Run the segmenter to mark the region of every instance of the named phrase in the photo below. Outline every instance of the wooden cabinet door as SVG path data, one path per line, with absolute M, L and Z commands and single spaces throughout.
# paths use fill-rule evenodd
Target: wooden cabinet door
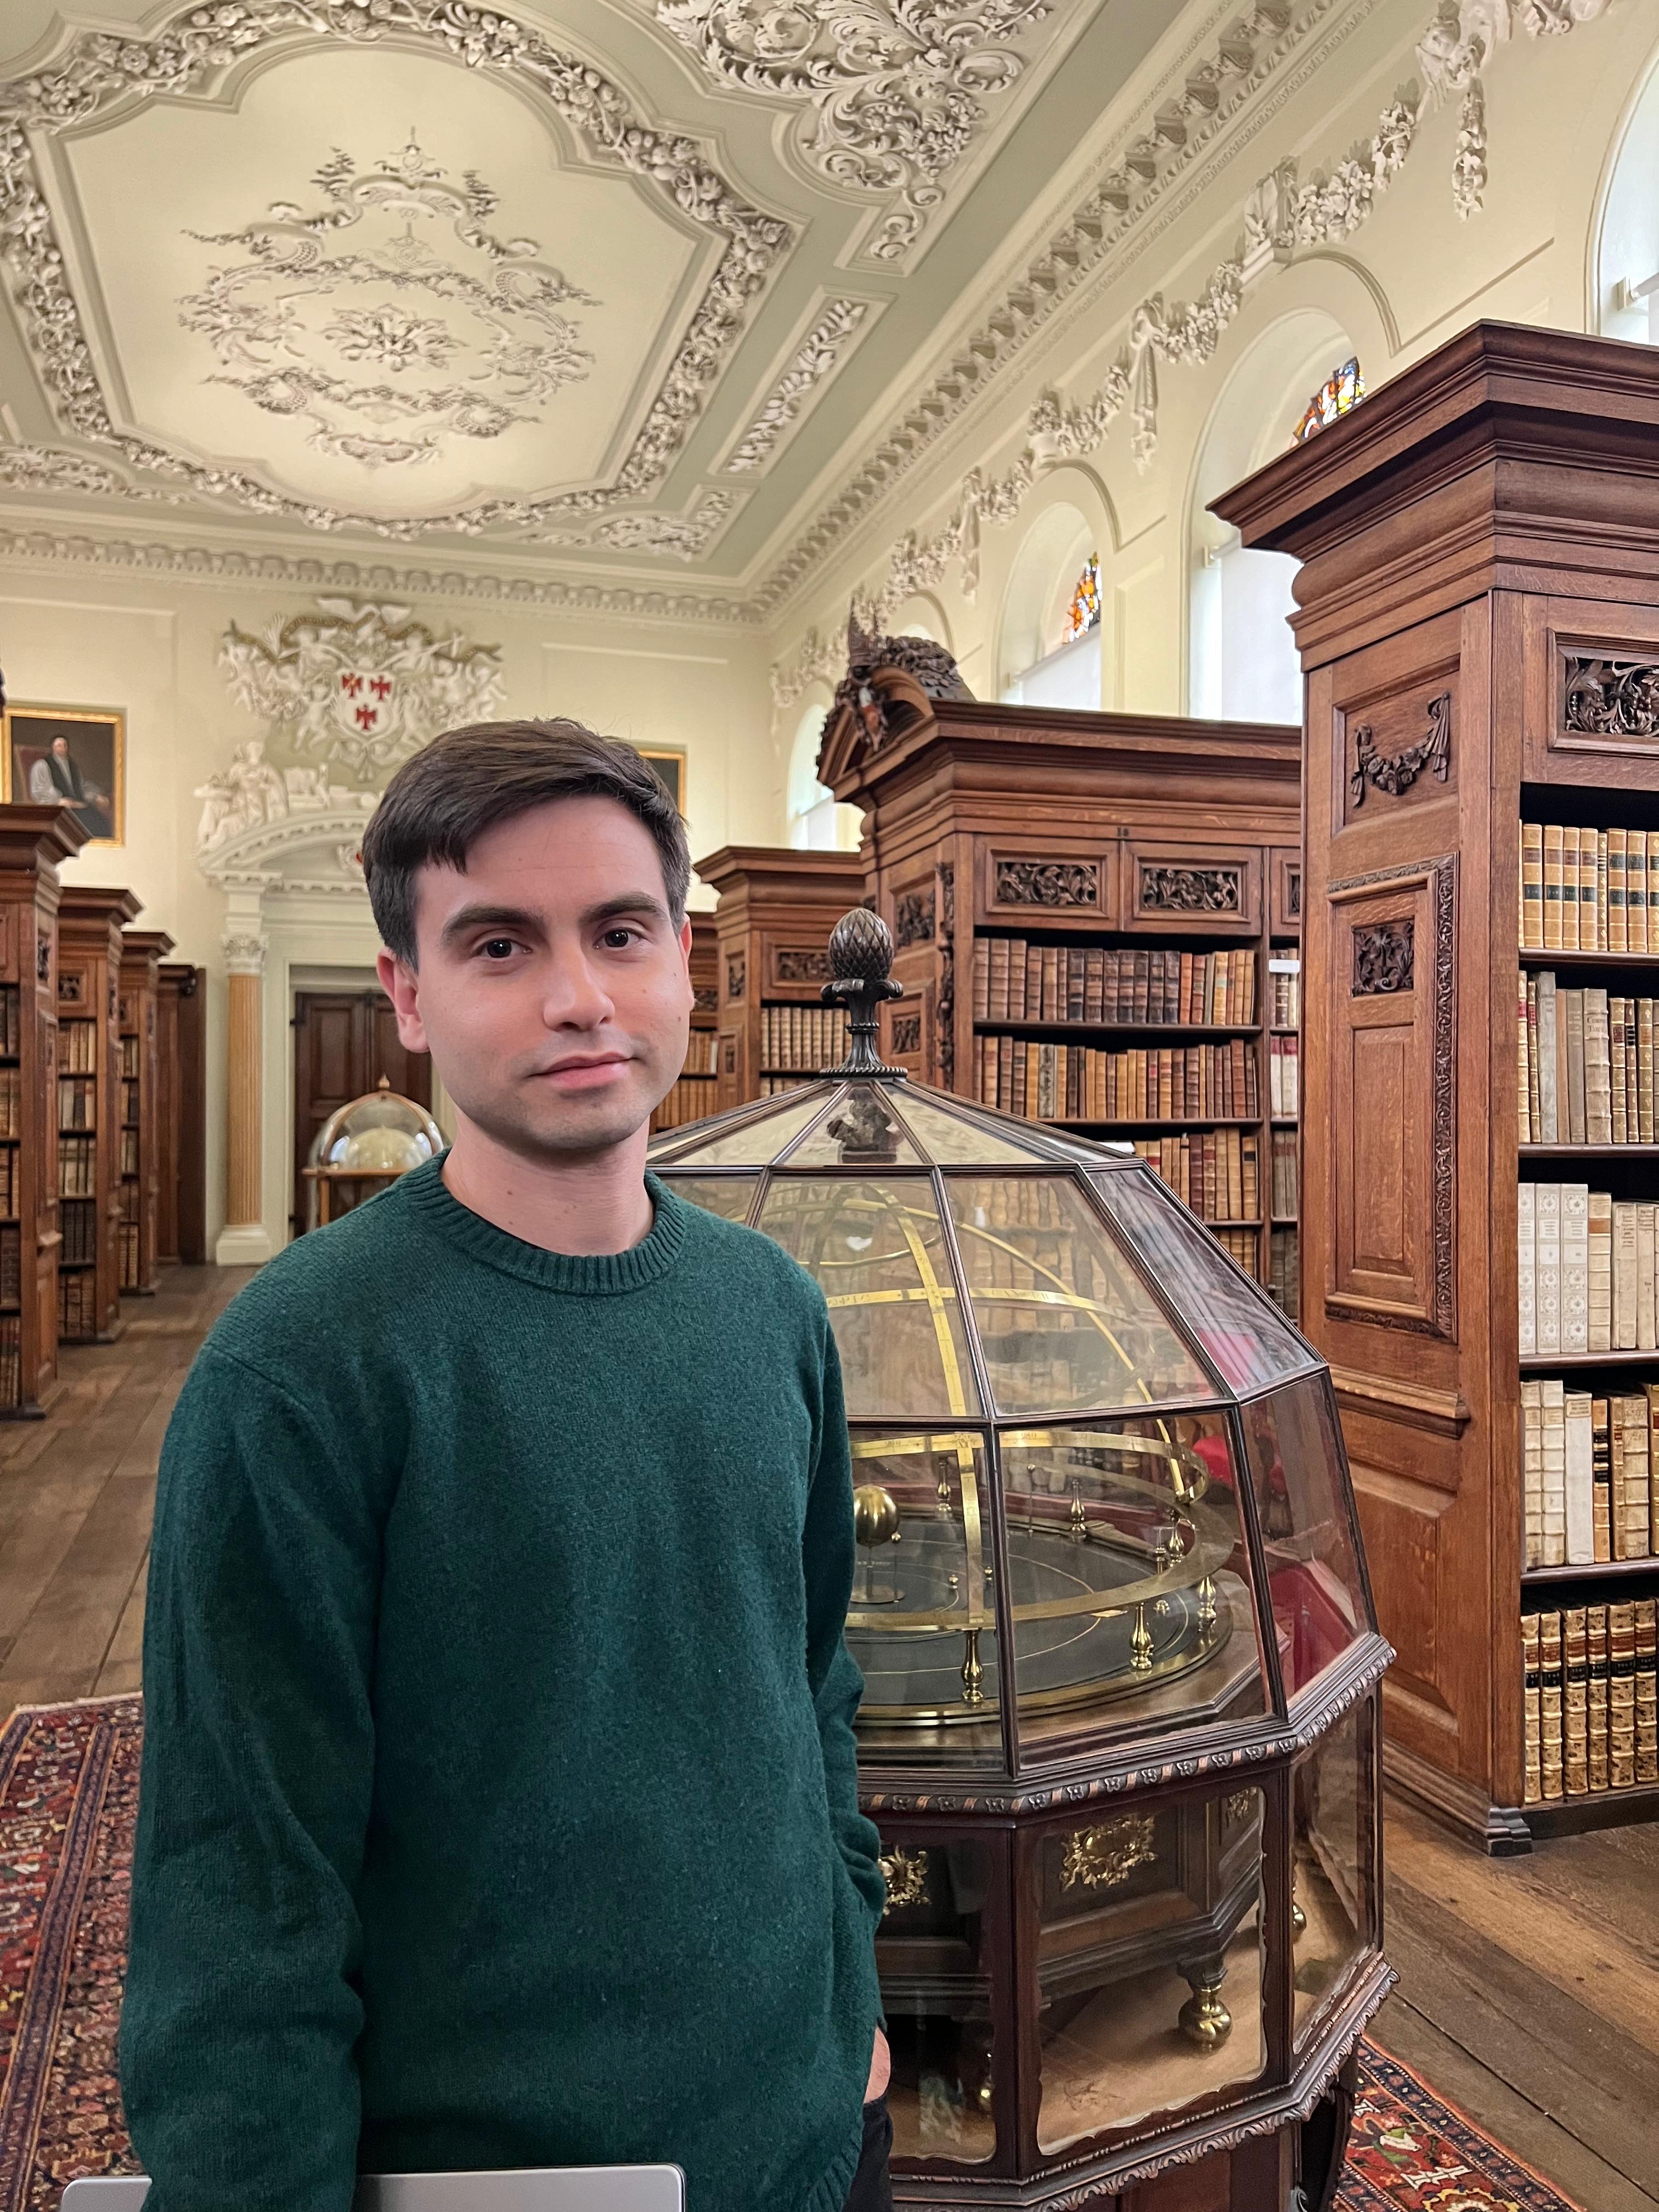
M 296 993 L 295 1018 L 295 1191 L 291 1218 L 294 1234 L 303 1233 L 310 1219 L 309 1192 L 303 1176 L 313 1143 L 324 1123 L 337 1109 L 376 1088 L 384 1075 L 391 1088 L 429 1109 L 431 1100 L 430 1057 L 409 1052 L 398 1040 L 393 1009 L 383 992 L 377 990 L 353 992 L 314 991 Z M 346 1211 L 354 1201 L 349 1187 L 335 1193 L 334 1212 Z

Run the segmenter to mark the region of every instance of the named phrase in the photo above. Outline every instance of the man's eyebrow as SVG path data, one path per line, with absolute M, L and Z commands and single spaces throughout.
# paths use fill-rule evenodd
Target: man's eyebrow
M 477 902 L 461 908 L 447 920 L 441 933 L 441 941 L 450 944 L 482 926 L 509 930 L 540 936 L 544 929 L 539 917 L 527 910 L 512 906 Z
M 666 907 L 661 899 L 646 890 L 626 892 L 609 898 L 585 910 L 580 918 L 582 927 L 592 927 L 609 920 L 631 915 L 647 915 L 665 923 L 670 920 Z

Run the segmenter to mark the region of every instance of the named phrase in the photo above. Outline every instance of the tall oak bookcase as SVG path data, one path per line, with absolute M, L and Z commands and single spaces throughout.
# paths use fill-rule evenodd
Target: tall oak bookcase
M 1246 543 L 1299 556 L 1295 627 L 1305 687 L 1304 1037 L 1302 1322 L 1334 1371 L 1382 1631 L 1401 1654 L 1385 1685 L 1385 1753 L 1392 1780 L 1498 1852 L 1524 1850 L 1540 1832 L 1659 1814 L 1654 1786 L 1526 1804 L 1522 1615 L 1659 1596 L 1659 1559 L 1524 1571 L 1517 1182 L 1575 1182 L 1633 1200 L 1659 1197 L 1659 1152 L 1571 1145 L 1522 1158 L 1517 1133 L 1517 1007 L 1525 974 L 1553 965 L 1565 982 L 1642 996 L 1659 984 L 1654 955 L 1517 952 L 1521 823 L 1659 830 L 1659 351 L 1553 331 L 1484 323 L 1466 331 L 1215 503 Z M 1604 1395 L 1659 1379 L 1659 1354 L 1528 1361 L 1526 1368 Z
M 58 1054 L 57 1084 L 60 1250 L 58 1286 L 60 1342 L 112 1341 L 119 1334 L 121 1179 L 119 993 L 124 927 L 140 910 L 138 896 L 129 890 L 78 884 L 64 890 L 58 909 Z
M 718 1077 L 712 1110 L 723 1110 L 816 1075 L 825 1057 L 811 1048 L 804 1016 L 818 1025 L 809 1035 L 823 1038 L 831 1027 L 819 993 L 830 976 L 828 939 L 837 920 L 865 897 L 866 879 L 859 854 L 842 852 L 729 845 L 695 864 L 696 875 L 716 892 Z

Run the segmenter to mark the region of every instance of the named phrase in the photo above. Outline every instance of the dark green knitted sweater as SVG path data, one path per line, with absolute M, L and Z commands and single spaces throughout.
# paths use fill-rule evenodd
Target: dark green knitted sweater
M 435 1162 L 275 1260 L 234 1302 L 212 1333 L 180 1396 L 162 1457 L 145 1629 L 146 1734 L 120 2064 L 127 2113 L 156 2212 L 349 2212 L 355 2172 L 674 2160 L 687 2171 L 690 2212 L 839 2212 L 858 2160 L 862 2097 L 879 2008 L 872 1942 L 883 1899 L 875 1830 L 857 1811 L 853 1721 L 862 1684 L 841 1638 L 854 1561 L 849 1461 L 838 1365 L 820 1292 L 774 1243 L 650 1185 L 656 1218 L 644 1243 L 617 1256 L 559 1256 L 505 1235 L 451 1199 Z

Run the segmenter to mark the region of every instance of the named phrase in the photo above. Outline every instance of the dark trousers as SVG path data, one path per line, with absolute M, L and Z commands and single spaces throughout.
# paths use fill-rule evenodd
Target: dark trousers
M 845 2206 L 845 2212 L 894 2212 L 889 2160 L 894 2135 L 885 2096 L 864 2107 L 864 2135 L 860 2160 Z

